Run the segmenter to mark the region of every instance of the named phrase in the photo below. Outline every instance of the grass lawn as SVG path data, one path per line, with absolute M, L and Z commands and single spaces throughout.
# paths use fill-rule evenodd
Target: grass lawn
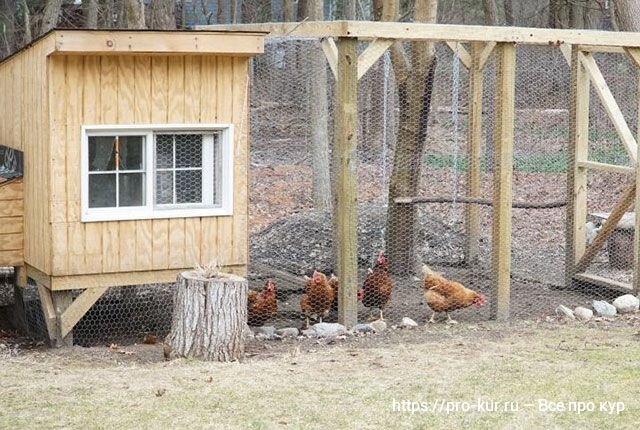
M 467 428 L 492 429 L 577 428 L 610 429 L 636 428 L 640 410 L 640 338 L 637 327 L 596 323 L 592 325 L 520 322 L 508 324 L 488 323 L 450 327 L 440 324 L 426 328 L 391 331 L 379 336 L 347 339 L 332 342 L 311 340 L 269 341 L 250 345 L 251 356 L 243 363 L 220 364 L 178 360 L 164 363 L 159 345 L 123 347 L 119 352 L 105 347 L 23 351 L 10 357 L 0 357 L 0 428 L 280 428 L 359 429 L 376 428 Z M 560 402 L 571 411 L 545 411 L 552 401 L 557 409 Z M 411 414 L 409 402 L 415 402 L 413 409 L 424 407 L 429 409 Z M 578 405 L 596 410 L 577 412 Z

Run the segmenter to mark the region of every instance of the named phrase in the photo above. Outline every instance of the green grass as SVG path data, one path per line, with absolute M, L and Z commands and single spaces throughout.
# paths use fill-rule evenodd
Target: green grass
M 550 428 L 615 429 L 636 428 L 640 409 L 640 367 L 640 340 L 630 327 L 586 327 L 580 324 L 542 326 L 485 324 L 480 326 L 461 324 L 456 327 L 434 326 L 397 332 L 378 342 L 369 337 L 331 348 L 311 341 L 304 344 L 269 342 L 264 352 L 242 364 L 219 364 L 188 361 L 121 361 L 119 355 L 104 348 L 35 352 L 0 361 L 0 428 L 240 428 L 261 429 L 284 428 L 357 428 L 361 429 L 394 428 L 466 428 L 483 429 L 506 428 Z M 518 411 L 499 409 L 495 412 L 462 411 L 413 413 L 393 410 L 393 399 L 426 402 L 440 401 L 475 404 L 479 401 L 518 402 Z M 610 415 L 599 410 L 584 413 L 539 411 L 538 402 L 542 399 L 557 402 L 624 402 L 625 412 Z M 136 352 L 151 351 L 161 357 L 160 347 L 139 346 Z M 157 397 L 159 388 L 167 391 Z
M 566 172 L 568 164 L 568 155 L 566 151 L 558 151 L 547 153 L 535 153 L 524 155 L 516 155 L 514 158 L 514 170 L 517 171 L 531 173 L 562 173 Z M 591 149 L 589 153 L 589 160 L 604 163 L 622 165 L 627 165 L 629 161 L 626 151 L 622 145 L 610 145 L 608 146 L 601 146 Z M 427 154 L 425 158 L 426 165 L 436 169 L 450 169 L 457 165 L 457 171 L 467 171 L 468 167 L 468 161 L 466 157 L 458 157 L 457 162 L 452 154 Z M 486 158 L 481 161 L 482 171 L 488 171 Z

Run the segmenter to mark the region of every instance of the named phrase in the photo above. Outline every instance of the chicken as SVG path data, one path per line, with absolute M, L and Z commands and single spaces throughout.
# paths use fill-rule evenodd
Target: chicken
M 369 273 L 365 279 L 363 286 L 363 296 L 362 301 L 364 305 L 369 308 L 378 308 L 380 312 L 379 319 L 384 321 L 383 314 L 383 309 L 390 302 L 392 291 L 394 287 L 393 282 L 388 272 L 388 261 L 382 250 L 380 251 L 376 259 L 375 265 L 373 270 L 369 269 Z
M 300 301 L 300 306 L 305 317 L 307 329 L 309 326 L 309 318 L 313 315 L 317 315 L 320 321 L 330 312 L 334 297 L 334 290 L 324 273 L 314 270 L 312 278 L 304 277 L 307 281 L 304 291 Z
M 338 310 L 338 306 L 339 298 L 338 300 L 339 284 L 339 280 L 333 273 L 329 279 L 329 283 L 334 291 L 334 298 L 332 303 L 331 310 L 336 311 Z M 357 301 L 362 301 L 363 297 L 363 289 L 359 288 L 357 291 Z
M 278 310 L 276 294 L 276 287 L 275 283 L 272 279 L 268 279 L 262 291 L 260 292 L 250 290 L 248 293 L 248 300 L 247 304 L 248 314 L 248 321 L 250 325 L 260 325 L 276 315 Z
M 466 288 L 461 284 L 455 281 L 451 281 L 436 273 L 426 266 L 423 266 L 424 280 L 424 296 L 427 304 L 433 312 L 431 317 L 429 323 L 435 322 L 435 315 L 439 312 L 445 312 L 447 316 L 447 322 L 453 324 L 458 323 L 450 317 L 449 312 L 460 309 L 469 307 L 473 305 L 480 306 L 484 305 L 486 301 L 486 297 L 482 294 Z

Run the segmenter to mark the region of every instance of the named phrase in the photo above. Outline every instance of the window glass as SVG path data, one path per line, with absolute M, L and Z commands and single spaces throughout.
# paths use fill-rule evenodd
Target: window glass
M 115 170 L 115 143 L 116 139 L 115 136 L 93 136 L 89 138 L 89 171 L 111 171 Z
M 176 203 L 202 203 L 202 170 L 178 170 L 176 173 L 175 188 L 176 186 Z
M 144 167 L 144 140 L 143 136 L 123 136 L 119 138 L 119 156 L 120 164 L 119 168 L 122 170 L 142 170 Z
M 121 173 L 119 176 L 119 206 L 124 207 L 141 206 L 145 205 L 144 192 L 145 177 L 144 173 Z
M 162 171 L 156 173 L 156 204 L 173 204 L 173 179 L 174 171 Z
M 89 207 L 93 208 L 116 207 L 116 174 L 94 174 L 89 176 Z
M 198 168 L 202 167 L 202 135 L 176 135 L 175 140 L 176 145 L 175 166 L 177 168 Z
M 156 167 L 160 169 L 173 168 L 173 135 L 156 135 Z

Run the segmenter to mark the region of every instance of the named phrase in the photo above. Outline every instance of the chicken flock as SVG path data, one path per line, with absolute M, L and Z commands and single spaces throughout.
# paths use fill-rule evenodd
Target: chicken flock
M 457 282 L 449 280 L 435 272 L 425 265 L 423 269 L 423 292 L 426 304 L 433 312 L 428 322 L 433 324 L 437 313 L 446 313 L 448 323 L 457 323 L 448 314 L 453 311 L 473 306 L 483 306 L 486 302 L 486 297 L 482 294 L 469 289 Z M 328 276 L 319 271 L 314 271 L 311 277 L 304 276 L 305 284 L 300 301 L 300 308 L 305 321 L 305 326 L 309 328 L 310 318 L 315 317 L 321 322 L 332 310 L 337 312 L 338 306 L 339 280 L 335 275 Z M 379 251 L 373 269 L 369 269 L 362 287 L 357 290 L 357 300 L 371 310 L 377 309 L 379 313 L 378 318 L 384 321 L 383 310 L 391 300 L 394 284 L 388 270 L 388 261 L 383 251 Z M 259 325 L 277 316 L 278 310 L 276 283 L 268 278 L 261 292 L 249 291 L 247 307 L 248 313 L 248 321 L 250 325 Z

